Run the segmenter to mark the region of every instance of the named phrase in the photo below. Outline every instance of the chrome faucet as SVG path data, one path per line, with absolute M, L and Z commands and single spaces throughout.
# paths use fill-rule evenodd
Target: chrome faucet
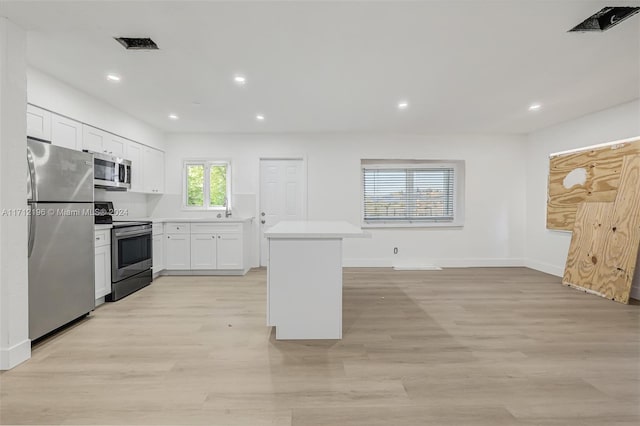
M 225 212 L 225 216 L 226 218 L 230 217 L 232 213 L 231 210 L 229 201 L 227 197 L 226 196 L 224 200 Z

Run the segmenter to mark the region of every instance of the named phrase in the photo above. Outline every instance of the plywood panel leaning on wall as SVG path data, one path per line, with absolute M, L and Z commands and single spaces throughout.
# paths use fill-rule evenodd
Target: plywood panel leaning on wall
M 640 155 L 630 155 L 623 158 L 617 194 L 613 203 L 583 203 L 579 205 L 563 280 L 564 284 L 582 289 L 622 303 L 628 303 L 640 245 Z
M 547 208 L 547 229 L 573 231 L 578 205 L 583 202 L 613 202 L 616 196 L 619 184 L 623 158 L 629 155 L 640 155 L 640 138 L 636 138 L 625 141 L 567 153 L 551 154 L 550 159 Z
M 587 290 L 592 290 L 598 294 L 602 294 L 602 289 L 595 282 L 598 261 L 602 262 L 602 254 L 604 250 L 606 235 L 611 226 L 613 208 L 614 202 L 589 202 L 580 204 L 577 210 L 574 227 L 563 278 L 563 284 Z

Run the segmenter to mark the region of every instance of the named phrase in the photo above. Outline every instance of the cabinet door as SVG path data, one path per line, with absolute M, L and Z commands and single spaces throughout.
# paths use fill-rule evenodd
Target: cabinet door
M 197 234 L 190 236 L 191 240 L 191 270 L 209 270 L 216 269 L 216 234 Z
M 55 114 L 51 114 L 51 140 L 52 144 L 63 147 L 81 151 L 83 146 L 82 141 L 82 123 Z
M 83 134 L 82 143 L 83 149 L 85 149 L 93 152 L 104 153 L 105 151 L 104 144 L 105 146 L 105 141 L 108 137 L 108 133 L 96 128 L 83 124 Z
M 164 269 L 164 240 L 163 235 L 154 235 L 153 238 L 153 273 L 157 273 Z
M 27 129 L 27 136 L 28 136 L 48 141 L 51 141 L 51 114 L 50 112 L 32 105 L 27 105 L 27 115 L 26 119 Z
M 120 158 L 125 157 L 125 151 L 127 140 L 123 138 L 113 134 L 108 133 L 106 138 L 105 138 L 103 147 L 106 153 Z
M 155 150 L 154 157 L 155 170 L 156 182 L 156 193 L 164 193 L 164 189 L 165 187 L 164 183 L 165 179 L 165 164 L 164 151 Z
M 131 187 L 130 191 L 135 192 L 144 192 L 143 169 L 143 145 L 130 141 L 127 144 L 125 158 L 131 161 Z
M 164 249 L 165 253 L 165 269 L 170 270 L 189 270 L 191 266 L 190 261 L 191 257 L 190 250 L 190 236 L 187 234 L 171 234 L 166 236 Z
M 95 298 L 97 299 L 105 296 L 111 293 L 111 249 L 110 245 L 104 245 L 95 248 Z
M 144 163 L 143 170 L 144 175 L 143 179 L 145 192 L 156 194 L 164 193 L 164 152 L 150 147 L 144 147 L 143 158 Z
M 232 270 L 243 269 L 242 237 L 242 233 L 230 233 L 228 234 L 219 234 L 217 240 L 217 269 L 226 270 Z

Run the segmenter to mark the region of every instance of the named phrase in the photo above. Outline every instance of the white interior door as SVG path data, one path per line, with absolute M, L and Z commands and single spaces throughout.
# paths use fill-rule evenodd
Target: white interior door
M 306 188 L 306 172 L 303 159 L 260 159 L 260 211 L 259 215 L 260 227 L 260 266 L 267 266 L 268 260 L 268 242 L 263 233 L 272 226 L 282 220 L 306 220 L 307 193 Z

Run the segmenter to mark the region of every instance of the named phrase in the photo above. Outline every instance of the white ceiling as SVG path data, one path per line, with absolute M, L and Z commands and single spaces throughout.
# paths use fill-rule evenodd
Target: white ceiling
M 171 132 L 380 132 L 388 133 L 528 132 L 640 97 L 640 13 L 605 33 L 566 33 L 570 28 L 606 5 L 640 5 L 640 1 L 447 1 L 415 2 L 299 2 L 75 1 L 1 1 L 0 13 L 28 30 L 28 63 L 163 130 Z M 125 51 L 112 37 L 117 36 L 151 36 L 161 49 L 153 52 Z M 238 87 L 232 83 L 235 72 L 247 75 L 246 87 Z M 104 79 L 107 72 L 120 73 L 122 80 L 118 85 Z M 399 112 L 396 103 L 407 98 L 411 107 Z M 535 101 L 543 104 L 541 111 L 528 112 L 528 106 Z M 168 120 L 168 113 L 177 113 L 181 120 Z M 265 122 L 254 120 L 257 113 L 265 114 Z

